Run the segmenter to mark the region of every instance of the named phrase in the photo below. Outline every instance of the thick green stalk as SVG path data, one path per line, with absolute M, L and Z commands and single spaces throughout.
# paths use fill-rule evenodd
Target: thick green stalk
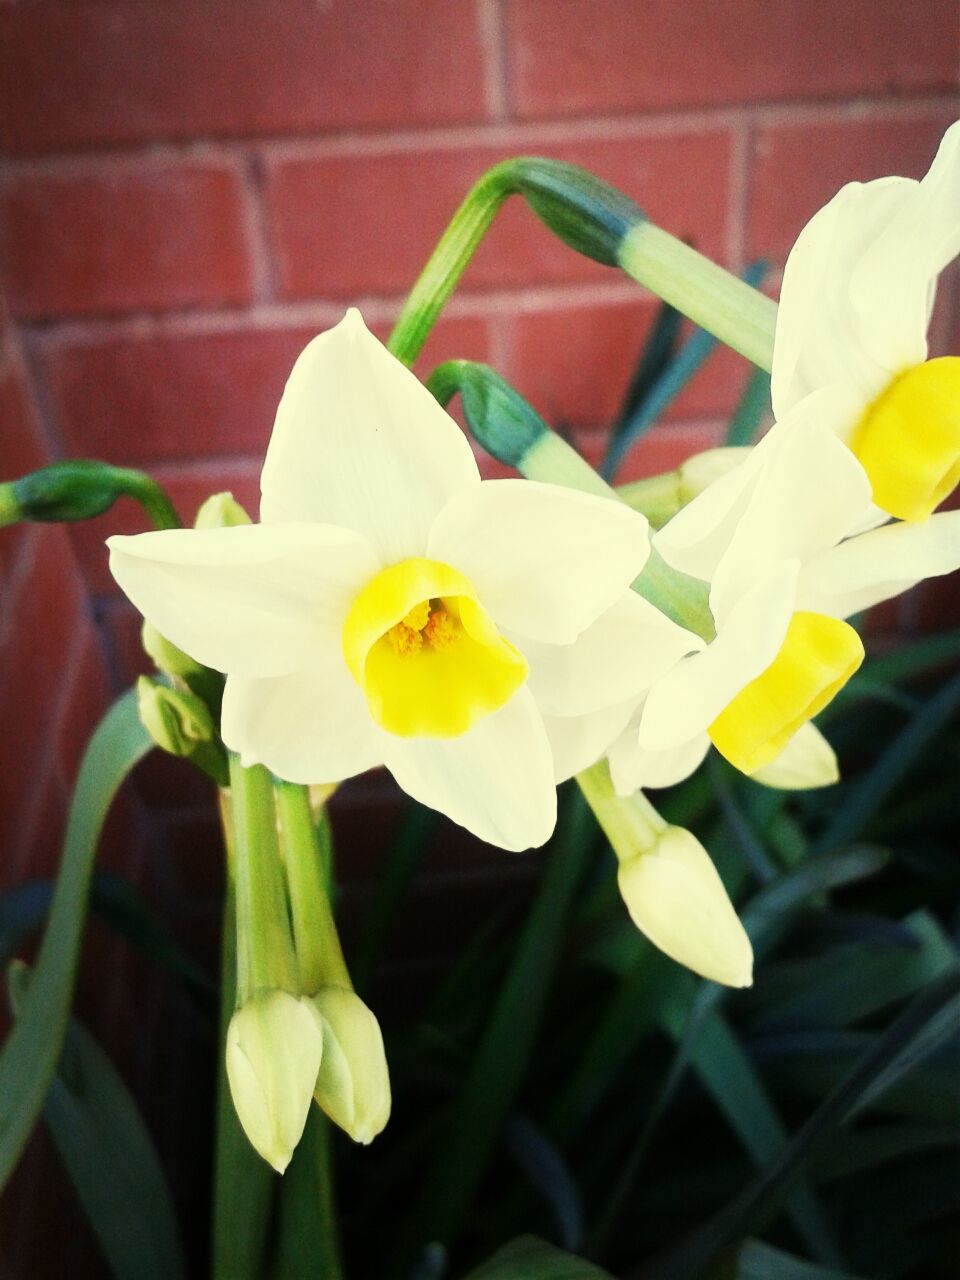
M 220 1012 L 217 1063 L 216 1108 L 211 1255 L 212 1280 L 233 1280 L 234 1276 L 261 1275 L 265 1253 L 274 1176 L 268 1165 L 254 1152 L 237 1119 L 227 1077 L 223 1047 L 236 1000 L 236 935 L 234 878 L 235 848 L 232 803 L 229 791 L 220 790 L 219 797 L 226 858 L 226 893 L 222 925 Z
M 642 211 L 627 197 L 592 175 L 572 165 L 540 157 L 518 157 L 501 162 L 482 175 L 454 215 L 408 297 L 388 341 L 388 348 L 406 364 L 412 363 L 496 213 L 510 194 L 520 194 L 538 218 L 576 251 L 612 267 L 617 264 L 617 251 L 628 229 L 644 219 Z
M 656 847 L 660 836 L 669 826 L 640 791 L 627 798 L 619 797 L 614 790 L 606 760 L 602 759 L 577 775 L 576 779 L 593 813 L 619 861 L 627 861 Z
M 775 302 L 680 240 L 648 221 L 629 228 L 619 249 L 619 265 L 629 276 L 662 298 L 701 327 L 766 371 L 771 370 L 777 310 Z
M 283 859 L 285 863 L 301 991 L 313 995 L 324 985 L 352 988 L 344 959 L 327 890 L 308 791 L 305 786 L 277 780 L 274 785 Z
M 279 858 L 272 780 L 270 773 L 260 765 L 243 769 L 237 756 L 230 753 L 230 773 L 234 828 L 237 944 L 237 1007 L 243 1005 L 259 990 L 277 988 L 293 992 L 298 990 L 296 966 L 287 915 L 281 864 Z
M 510 194 L 520 194 L 537 217 L 557 236 L 577 252 L 607 265 L 617 266 L 699 325 L 766 370 L 771 367 L 776 305 L 764 295 L 651 222 L 630 198 L 588 172 L 571 165 L 539 157 L 518 157 L 497 164 L 477 181 L 452 219 L 408 297 L 388 341 L 388 348 L 406 364 L 412 363 L 496 213 Z

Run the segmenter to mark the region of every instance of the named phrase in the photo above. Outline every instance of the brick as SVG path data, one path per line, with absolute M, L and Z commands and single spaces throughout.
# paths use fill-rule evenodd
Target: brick
M 653 219 L 715 257 L 724 256 L 730 148 L 727 132 L 711 128 L 672 135 L 635 136 L 551 146 L 520 136 L 502 147 L 438 148 L 368 155 L 285 158 L 273 155 L 267 162 L 267 201 L 273 220 L 279 261 L 281 294 L 290 298 L 336 298 L 364 294 L 402 293 L 409 289 L 460 202 L 484 171 L 507 156 L 531 152 L 571 162 L 594 172 L 633 197 Z M 614 272 L 574 253 L 549 233 L 519 199 L 511 198 L 495 219 L 464 276 L 465 288 L 614 279 Z M 691 174 L 697 174 L 697 199 L 690 199 Z
M 653 301 L 639 296 L 636 302 L 523 311 L 506 321 L 507 349 L 505 376 L 553 427 L 605 427 L 615 420 L 657 308 Z M 746 373 L 746 364 L 730 350 L 718 345 L 686 388 L 666 410 L 667 420 L 699 418 L 727 413 L 733 408 Z
M 868 116 L 825 123 L 774 124 L 758 129 L 753 145 L 751 189 L 747 226 L 748 251 L 752 255 L 767 255 L 782 262 L 807 220 L 847 182 L 870 180 L 891 174 L 917 178 L 926 171 L 951 116 L 947 111 L 934 111 L 903 118 L 874 120 Z
M 478 120 L 485 114 L 478 26 L 470 9 L 441 0 L 369 0 L 361 5 L 293 0 L 232 0 L 227 7 L 202 0 L 167 0 L 161 5 L 113 0 L 99 4 L 52 0 L 0 8 L 0 139 L 12 150 L 33 151 L 190 136 L 280 134 Z
M 263 458 L 284 383 L 299 352 L 318 330 L 301 326 L 277 328 L 226 327 L 214 332 L 185 332 L 174 325 L 151 332 L 125 331 L 77 341 L 56 339 L 44 347 L 42 360 L 69 453 L 102 457 L 113 462 L 152 463 L 162 459 L 250 453 Z M 435 361 L 455 355 L 485 360 L 488 351 L 485 321 L 464 318 L 444 321 L 432 335 L 420 367 L 426 372 Z
M 0 723 L 10 727 L 12 736 L 0 774 L 0 846 L 4 851 L 4 865 L 15 868 L 26 855 L 40 801 L 37 788 L 48 766 L 50 739 L 56 728 L 63 678 L 73 662 L 76 629 L 85 612 L 70 546 L 63 531 L 51 526 L 33 531 L 15 579 L 6 587 L 0 630 Z
M 0 190 L 0 262 L 6 270 L 11 308 L 23 318 L 159 310 L 250 301 L 250 271 L 242 208 L 243 196 L 239 166 L 225 161 L 184 162 L 111 160 L 40 172 L 23 171 Z
M 0 365 L 0 482 L 15 479 L 46 463 L 50 459 L 41 434 L 39 419 L 27 379 L 26 371 L 18 351 L 12 349 Z M 24 540 L 27 527 L 14 525 L 0 528 L 0 583 L 11 570 Z
M 953 88 L 957 85 L 957 12 L 954 0 L 927 0 L 921 5 L 904 5 L 898 0 L 801 0 L 717 0 L 712 4 L 678 5 L 669 0 L 646 0 L 642 6 L 625 6 L 618 0 L 510 0 L 507 17 L 508 65 L 514 108 L 521 118 L 656 109 L 770 99 L 810 98 L 875 93 L 904 94 Z

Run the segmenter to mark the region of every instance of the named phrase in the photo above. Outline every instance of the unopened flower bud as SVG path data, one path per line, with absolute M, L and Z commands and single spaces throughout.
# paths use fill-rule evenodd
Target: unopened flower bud
M 186 678 L 203 671 L 202 666 L 168 640 L 149 622 L 145 620 L 140 631 L 143 648 L 158 669 L 170 675 Z
M 323 1055 L 322 1023 L 310 1000 L 278 989 L 260 991 L 233 1014 L 226 1036 L 226 1070 L 234 1106 L 244 1132 L 256 1151 L 278 1172 L 283 1174 L 303 1133 Z
M 192 693 L 172 689 L 146 676 L 141 676 L 137 683 L 138 707 L 141 721 L 156 745 L 173 755 L 183 757 L 191 755 L 199 745 L 211 742 L 214 736 L 214 728 L 210 712 L 202 700 Z
M 768 764 L 751 775 L 753 781 L 781 790 L 804 790 L 832 785 L 839 781 L 839 769 L 836 756 L 831 746 L 815 726 L 809 721 L 793 735 L 781 752 Z
M 212 495 L 204 501 L 197 512 L 194 528 L 199 529 L 211 529 L 251 524 L 250 518 L 241 505 L 235 500 L 231 492 L 221 492 Z
M 323 1026 L 323 1054 L 315 1089 L 316 1101 L 333 1122 L 358 1143 L 368 1144 L 384 1129 L 391 1111 L 391 1090 L 381 1030 L 375 1016 L 354 991 L 346 988 L 327 986 L 311 999 Z
M 632 920 L 654 945 L 678 962 L 709 979 L 728 986 L 743 987 L 752 985 L 752 947 L 711 859 L 695 836 L 684 828 L 668 826 L 661 831 L 652 847 L 618 863 L 618 885 Z

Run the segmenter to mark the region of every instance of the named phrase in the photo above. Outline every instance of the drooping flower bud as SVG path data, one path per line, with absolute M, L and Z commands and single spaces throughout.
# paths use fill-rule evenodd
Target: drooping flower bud
M 323 1035 L 320 1017 L 310 1001 L 286 991 L 275 989 L 259 992 L 233 1013 L 226 1036 L 226 1069 L 234 1107 L 245 1134 L 258 1153 L 280 1174 L 285 1170 L 302 1135 L 323 1055 Z
M 333 986 L 323 988 L 311 999 L 323 1027 L 323 1054 L 314 1094 L 316 1101 L 333 1122 L 358 1143 L 368 1144 L 383 1130 L 391 1113 L 391 1093 L 389 1075 L 380 1026 L 374 1014 L 353 990 Z
M 618 885 L 632 920 L 654 945 L 682 964 L 709 979 L 733 987 L 744 987 L 752 984 L 752 948 L 711 859 L 695 836 L 685 829 L 668 825 L 659 835 L 653 848 L 620 862 L 618 869 Z

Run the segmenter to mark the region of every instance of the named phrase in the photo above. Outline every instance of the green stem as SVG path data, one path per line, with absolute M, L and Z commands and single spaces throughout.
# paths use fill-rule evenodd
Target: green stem
M 516 157 L 497 164 L 478 180 L 452 218 L 410 294 L 386 345 L 404 364 L 412 363 L 479 243 L 502 204 L 512 193 L 521 195 L 538 218 L 577 252 L 610 266 L 617 265 L 617 251 L 628 229 L 645 218 L 640 209 L 626 196 L 593 175 L 569 164 L 540 157 Z
M 766 371 L 771 370 L 777 310 L 775 302 L 670 234 L 647 220 L 628 229 L 620 246 L 619 264 L 626 273 L 726 344 Z
M 640 791 L 626 798 L 617 795 L 613 787 L 607 762 L 603 759 L 576 775 L 576 780 L 619 861 L 624 862 L 655 848 L 662 833 L 669 826 Z
M 225 1067 L 224 1042 L 236 1001 L 236 939 L 234 869 L 236 863 L 232 804 L 229 792 L 220 790 L 219 799 L 226 857 L 226 893 L 222 925 L 220 1006 L 217 1069 L 213 1202 L 212 1209 L 211 1274 L 214 1280 L 231 1280 L 238 1276 L 262 1275 L 274 1175 L 265 1162 L 256 1155 L 243 1133 L 233 1105 Z
M 308 791 L 305 786 L 277 780 L 274 786 L 282 852 L 286 870 L 300 983 L 303 993 L 314 994 L 326 985 L 352 988 L 338 935 L 325 879 L 320 848 L 313 819 Z
M 298 990 L 296 967 L 285 902 L 282 870 L 279 858 L 271 773 L 261 766 L 242 768 L 238 756 L 230 752 L 230 778 L 234 823 L 237 944 L 237 1006 L 244 1004 L 260 989 L 278 988 L 293 992 Z

